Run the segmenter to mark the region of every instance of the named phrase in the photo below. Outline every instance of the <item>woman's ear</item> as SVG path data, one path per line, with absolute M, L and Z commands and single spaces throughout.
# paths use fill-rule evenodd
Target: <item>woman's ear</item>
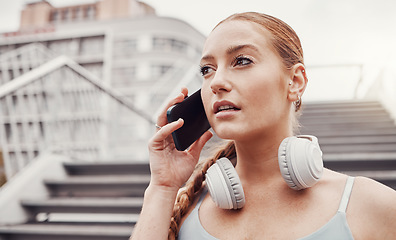
M 288 97 L 289 101 L 293 102 L 300 101 L 303 94 L 305 90 L 308 80 L 306 76 L 305 66 L 301 63 L 299 63 L 294 65 L 290 72 L 289 86 Z

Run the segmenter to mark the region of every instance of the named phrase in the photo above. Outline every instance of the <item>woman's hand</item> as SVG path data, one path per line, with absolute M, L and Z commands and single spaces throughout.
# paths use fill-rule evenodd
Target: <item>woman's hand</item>
M 190 148 L 184 151 L 178 151 L 175 146 L 171 133 L 183 126 L 184 122 L 182 118 L 172 123 L 168 123 L 166 113 L 167 115 L 167 109 L 177 103 L 182 102 L 189 92 L 186 88 L 182 88 L 180 94 L 169 102 L 159 115 L 157 121 L 157 125 L 161 127 L 153 137 L 149 140 L 149 153 L 151 173 L 151 187 L 160 187 L 166 189 L 177 191 L 188 179 L 191 175 L 199 159 L 200 152 L 207 141 L 212 137 L 212 133 L 208 131 L 200 137 L 197 141 L 192 144 Z

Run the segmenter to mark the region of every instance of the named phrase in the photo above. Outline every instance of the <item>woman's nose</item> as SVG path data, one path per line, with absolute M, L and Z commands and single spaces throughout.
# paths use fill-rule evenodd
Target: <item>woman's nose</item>
M 217 69 L 216 73 L 211 82 L 210 86 L 212 90 L 213 93 L 216 94 L 222 92 L 228 92 L 232 89 L 232 85 L 227 75 L 226 71 L 221 70 Z

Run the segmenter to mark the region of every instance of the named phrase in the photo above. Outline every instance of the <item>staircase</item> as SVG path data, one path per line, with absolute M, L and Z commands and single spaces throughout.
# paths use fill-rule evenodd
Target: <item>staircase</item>
M 300 121 L 302 125 L 301 132 L 303 134 L 317 135 L 323 154 L 324 164 L 327 168 L 353 176 L 365 176 L 376 180 L 395 189 L 396 189 L 396 127 L 395 122 L 379 102 L 363 102 L 351 101 L 349 102 L 321 103 L 313 103 L 305 105 Z
M 143 201 L 144 190 L 148 185 L 150 176 L 148 164 L 130 163 L 97 163 L 93 164 L 68 162 L 63 164 L 68 176 L 62 179 L 45 179 L 44 183 L 51 196 L 45 200 L 23 199 L 20 203 L 29 214 L 30 218 L 26 224 L 4 226 L 0 226 L 0 240 L 6 240 L 75 240 L 82 239 L 87 240 L 91 239 L 102 240 L 124 240 L 128 239 L 138 218 Z
M 28 198 L 22 199 L 20 203 L 29 215 L 29 219 L 26 223 L 0 226 L 0 240 L 80 240 L 105 240 L 127 240 L 130 235 L 137 220 L 143 200 L 143 193 L 149 182 L 149 168 L 147 163 L 86 163 L 64 162 L 62 167 L 66 170 L 66 177 L 60 178 L 44 178 L 43 183 L 50 195 L 46 198 L 38 200 Z M 302 126 L 301 133 L 316 135 L 324 153 L 325 167 L 354 176 L 359 175 L 368 176 L 396 189 L 396 127 L 393 121 L 378 102 L 338 102 L 336 103 L 316 103 L 306 104 L 300 121 Z

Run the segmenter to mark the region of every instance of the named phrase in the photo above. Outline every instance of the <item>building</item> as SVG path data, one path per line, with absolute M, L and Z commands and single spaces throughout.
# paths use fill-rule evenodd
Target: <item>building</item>
M 48 2 L 44 0 L 40 2 L 34 2 L 26 5 L 26 8 L 22 11 L 20 29 L 24 31 L 31 29 L 35 30 L 36 29 L 42 27 L 44 28 L 54 23 L 56 24 L 68 22 L 82 22 L 92 20 L 96 21 L 135 17 L 150 15 L 155 15 L 155 10 L 150 6 L 142 2 L 126 0 L 105 0 L 90 4 L 87 4 L 57 8 L 54 7 Z
M 60 55 L 65 55 L 93 74 L 102 85 L 117 92 L 120 97 L 132 103 L 135 109 L 154 118 L 166 99 L 176 94 L 182 86 L 186 86 L 192 91 L 200 86 L 201 79 L 198 72 L 198 62 L 205 37 L 190 25 L 178 19 L 157 16 L 154 9 L 145 3 L 134 0 L 104 0 L 94 3 L 58 8 L 45 1 L 34 2 L 26 5 L 21 14 L 21 24 L 18 31 L 0 34 L 0 88 L 5 87 L 15 79 L 19 79 L 35 69 L 53 60 Z M 7 176 L 10 177 L 41 152 L 51 146 L 51 141 L 46 138 L 45 127 L 49 125 L 39 112 L 23 115 L 34 101 L 45 104 L 49 95 L 25 92 L 14 93 L 1 97 L 2 111 L 0 118 L 0 139 Z M 131 159 L 133 154 L 137 160 L 147 159 L 146 143 L 153 130 L 153 124 L 137 114 L 130 116 L 115 106 L 110 99 L 101 102 L 102 111 L 100 129 L 93 130 L 97 135 L 98 141 L 89 147 L 93 159 Z M 75 131 L 75 126 L 83 124 L 83 120 L 71 112 L 68 117 L 67 131 Z M 84 90 L 77 84 L 69 101 L 63 100 L 62 107 L 71 110 L 70 104 L 76 104 L 74 99 Z M 15 118 L 12 109 L 22 105 L 22 109 Z M 31 130 L 35 132 L 30 140 L 25 140 Z M 58 139 L 58 146 L 62 144 L 62 140 Z

